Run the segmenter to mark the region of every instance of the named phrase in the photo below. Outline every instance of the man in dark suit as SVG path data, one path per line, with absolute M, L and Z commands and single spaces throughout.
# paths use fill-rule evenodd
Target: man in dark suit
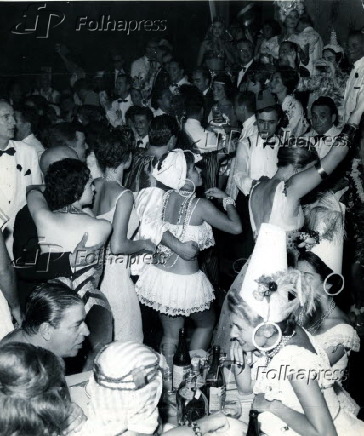
M 208 124 L 208 116 L 212 108 L 214 102 L 212 90 L 210 86 L 211 80 L 211 76 L 209 70 L 205 67 L 198 67 L 193 71 L 192 76 L 192 82 L 195 86 L 202 93 L 203 101 L 203 106 L 204 110 L 202 119 L 201 124 L 205 129 Z
M 237 78 L 236 85 L 239 90 L 241 84 L 247 81 L 248 73 L 252 72 L 257 67 L 257 63 L 253 60 L 254 52 L 254 47 L 252 42 L 247 39 L 242 39 L 237 42 L 236 48 L 237 46 L 240 68 L 237 72 Z

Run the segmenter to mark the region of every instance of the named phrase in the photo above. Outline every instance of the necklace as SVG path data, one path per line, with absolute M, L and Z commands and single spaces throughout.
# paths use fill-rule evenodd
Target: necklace
M 78 214 L 85 214 L 82 210 L 72 205 L 67 205 L 60 209 L 53 210 L 53 212 L 63 213 Z
M 279 344 L 272 350 L 268 352 L 266 352 L 266 366 L 270 363 L 273 358 L 281 349 L 285 347 L 290 340 L 296 333 L 296 332 L 294 329 L 292 333 L 290 336 L 283 336 Z
M 118 177 L 117 177 L 116 173 L 108 173 L 103 176 L 103 179 L 106 181 L 117 182 Z
M 317 321 L 310 326 L 307 330 L 312 334 L 316 332 L 320 329 L 321 326 L 323 321 L 330 316 L 330 315 L 333 311 L 335 309 L 336 305 L 333 299 L 332 299 L 328 309 L 327 310 Z

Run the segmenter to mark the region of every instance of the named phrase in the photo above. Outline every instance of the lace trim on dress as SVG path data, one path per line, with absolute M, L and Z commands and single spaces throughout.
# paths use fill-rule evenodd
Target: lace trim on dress
M 325 349 L 330 347 L 334 347 L 343 346 L 357 353 L 360 349 L 360 339 L 356 331 L 351 325 L 347 324 L 339 324 L 321 334 L 317 336 L 320 341 L 321 347 Z

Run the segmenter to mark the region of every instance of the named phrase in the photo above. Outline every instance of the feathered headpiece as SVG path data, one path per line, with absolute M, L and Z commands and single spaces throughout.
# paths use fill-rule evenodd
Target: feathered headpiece
M 325 46 L 324 45 L 323 51 L 327 49 L 331 50 L 335 53 L 344 53 L 344 51 L 342 47 L 338 44 L 336 32 L 335 30 L 332 30 L 330 38 L 330 43 Z
M 304 13 L 304 0 L 293 0 L 289 1 L 283 0 L 278 0 L 274 2 L 277 7 L 278 7 L 279 11 L 279 16 L 281 21 L 284 22 L 287 16 L 291 11 L 296 10 L 297 10 L 300 16 Z
M 329 191 L 320 196 L 316 203 L 305 208 L 305 217 L 308 228 L 318 233 L 320 241 L 310 250 L 319 257 L 328 267 L 332 269 L 334 273 L 341 273 L 342 269 L 344 235 L 344 226 L 345 206 L 339 202 L 333 193 Z

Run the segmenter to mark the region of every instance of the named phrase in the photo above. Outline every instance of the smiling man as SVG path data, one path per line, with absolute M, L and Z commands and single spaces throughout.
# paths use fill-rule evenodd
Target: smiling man
M 341 129 L 337 127 L 338 119 L 338 110 L 334 102 L 330 97 L 323 96 L 314 101 L 311 107 L 311 120 L 312 128 L 309 132 L 310 141 L 315 147 L 320 159 L 324 158 L 331 149 L 336 138 L 341 133 Z
M 25 316 L 21 328 L 15 330 L 6 336 L 0 343 L 1 345 L 10 342 L 23 342 L 38 346 L 45 348 L 61 358 L 73 357 L 77 355 L 85 338 L 89 335 L 89 330 L 85 322 L 86 314 L 83 302 L 76 294 L 76 293 L 63 284 L 45 284 L 38 287 L 30 294 L 26 305 Z

